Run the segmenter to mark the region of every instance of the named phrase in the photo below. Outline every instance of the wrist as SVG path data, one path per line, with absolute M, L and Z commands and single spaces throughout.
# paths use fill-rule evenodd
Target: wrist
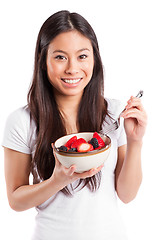
M 53 173 L 51 177 L 48 179 L 50 183 L 50 185 L 53 189 L 54 188 L 55 191 L 58 192 L 64 188 L 66 185 L 67 187 L 67 184 L 65 180 L 66 179 L 64 179 L 59 175 Z
M 141 148 L 142 148 L 143 142 L 142 140 L 138 140 L 128 139 L 127 137 L 127 147 L 131 147 L 130 146 L 138 148 L 136 147 Z
M 63 190 L 63 186 L 59 186 L 61 185 L 59 184 L 54 176 L 51 176 L 48 180 L 47 178 L 48 184 L 49 189 L 55 193 L 59 192 L 62 188 Z

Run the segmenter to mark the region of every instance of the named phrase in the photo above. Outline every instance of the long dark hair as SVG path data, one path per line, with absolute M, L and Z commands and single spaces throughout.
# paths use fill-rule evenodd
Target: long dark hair
M 47 75 L 46 59 L 48 47 L 52 40 L 60 33 L 74 30 L 78 31 L 90 40 L 93 48 L 94 60 L 94 66 L 92 78 L 84 90 L 84 92 L 79 106 L 78 119 L 79 132 L 88 131 L 99 131 L 101 127 L 107 113 L 107 103 L 103 97 L 104 89 L 103 68 L 96 36 L 90 24 L 80 15 L 76 13 L 71 13 L 68 11 L 59 11 L 51 16 L 45 21 L 40 30 L 37 41 L 35 55 L 35 61 L 33 79 L 28 95 L 28 106 L 32 117 L 36 124 L 37 129 L 36 134 L 37 132 L 36 150 L 34 155 L 32 168 L 36 167 L 40 178 L 44 180 L 48 179 L 52 174 L 55 166 L 55 161 L 51 147 L 51 143 L 60 137 L 67 134 L 64 122 L 65 122 L 58 108 L 54 95 L 53 87 L 49 81 Z M 80 184 L 83 183 L 83 187 L 87 186 L 92 192 L 99 188 L 101 177 L 101 171 L 94 176 L 84 180 L 80 180 Z M 66 194 L 69 194 L 69 190 L 66 186 L 62 191 Z

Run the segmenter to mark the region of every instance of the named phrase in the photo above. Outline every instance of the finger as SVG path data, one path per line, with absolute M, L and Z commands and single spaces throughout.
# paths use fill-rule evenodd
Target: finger
M 96 168 L 92 168 L 89 172 L 91 175 L 92 176 L 98 173 L 104 166 L 104 164 L 102 164 L 102 165 Z
M 126 109 L 121 115 L 122 117 L 126 119 L 127 118 L 135 118 L 139 121 L 146 122 L 147 124 L 147 115 L 144 109 L 143 111 L 142 111 L 137 108 L 133 107 L 129 109 Z
M 128 109 L 133 107 L 137 108 L 141 111 L 144 111 L 144 109 L 140 99 L 135 97 L 131 97 L 133 98 L 129 98 L 131 99 L 128 101 L 126 106 L 125 109 Z
M 90 169 L 89 171 L 84 172 L 79 175 L 79 178 L 84 179 L 90 177 L 91 177 L 97 173 L 95 168 L 92 168 L 94 169 Z
M 97 171 L 100 171 L 104 166 L 104 164 L 103 164 L 97 168 Z
M 137 119 L 137 121 L 141 124 L 145 124 L 147 122 L 147 118 L 145 112 L 142 112 L 135 108 L 131 108 L 133 109 L 126 110 L 122 115 L 122 116 L 124 119 L 133 118 Z
M 122 117 L 126 117 L 130 114 L 134 113 L 138 113 L 141 111 L 136 108 L 132 107 L 133 108 L 129 108 L 124 111 L 123 112 L 121 115 Z
M 66 173 L 68 176 L 72 176 L 76 170 L 76 165 L 71 165 L 70 168 L 66 168 L 67 172 Z
M 93 168 L 88 171 L 84 172 L 80 174 L 79 173 L 79 178 L 84 179 L 88 177 L 91 177 L 96 174 L 102 169 L 104 165 L 103 164 L 97 168 Z

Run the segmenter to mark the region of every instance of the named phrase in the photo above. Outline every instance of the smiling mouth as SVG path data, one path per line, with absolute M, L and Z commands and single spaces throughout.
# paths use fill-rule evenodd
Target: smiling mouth
M 79 82 L 83 79 L 81 78 L 72 79 L 68 78 L 62 78 L 60 79 L 66 83 L 70 84 L 74 84 Z

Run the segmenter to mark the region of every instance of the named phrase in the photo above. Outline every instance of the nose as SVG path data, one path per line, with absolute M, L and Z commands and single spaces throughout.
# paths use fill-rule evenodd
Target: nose
M 66 67 L 65 72 L 67 74 L 72 74 L 73 75 L 78 73 L 79 72 L 78 68 L 78 64 L 75 59 L 71 59 L 73 60 L 69 60 Z

